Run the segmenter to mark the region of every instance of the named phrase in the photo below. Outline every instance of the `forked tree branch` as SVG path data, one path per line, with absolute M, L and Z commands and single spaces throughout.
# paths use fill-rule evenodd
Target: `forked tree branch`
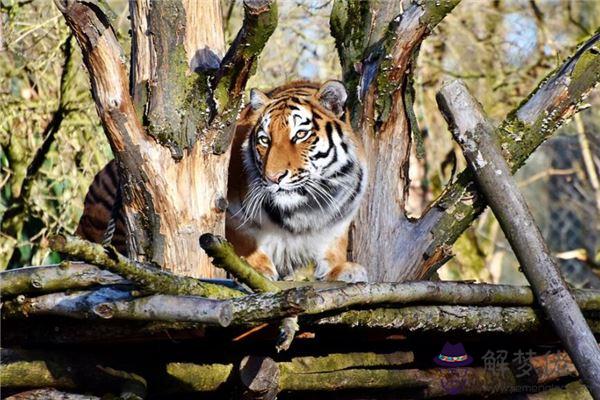
M 216 107 L 215 111 L 219 114 L 230 111 L 235 111 L 231 122 L 235 122 L 240 101 L 249 77 L 255 72 L 257 60 L 267 41 L 277 25 L 278 12 L 275 0 L 244 0 L 244 20 L 241 28 L 222 61 L 212 81 L 212 87 Z
M 353 260 L 364 265 L 369 265 L 378 260 L 368 271 L 370 281 L 399 281 L 402 273 L 398 268 L 404 254 L 411 250 L 405 247 L 419 247 L 404 209 L 409 183 L 408 169 L 412 130 L 416 129 L 412 109 L 412 71 L 421 43 L 430 32 L 458 4 L 460 0 L 422 1 L 396 1 L 374 0 L 369 1 L 337 0 L 334 4 L 331 16 L 331 28 L 341 61 L 344 79 L 349 92 L 348 104 L 354 129 L 362 135 L 369 172 L 369 178 L 364 199 L 358 212 L 352 232 L 351 249 Z
M 600 81 L 600 54 L 595 48 L 600 42 L 600 31 L 579 46 L 578 50 L 561 66 L 544 79 L 528 98 L 507 116 L 498 128 L 498 137 L 503 154 L 510 167 L 512 173 L 516 172 L 531 154 L 566 121 L 581 109 L 581 104 L 589 93 Z M 467 169 L 459 173 L 456 180 L 446 188 L 421 219 L 413 228 L 419 239 L 424 244 L 422 253 L 411 252 L 399 262 L 399 279 L 422 279 L 437 269 L 448 256 L 450 247 L 486 207 L 486 203 L 476 186 L 471 172 Z
M 525 273 L 540 304 L 552 322 L 554 328 L 574 362 L 580 374 L 594 397 L 600 398 L 600 348 L 560 273 L 559 269 L 548 248 L 537 226 L 524 198 L 512 176 L 508 165 L 496 140 L 494 127 L 488 120 L 481 106 L 461 81 L 453 81 L 442 87 L 437 96 L 439 107 L 464 154 L 481 190 L 499 222 Z M 534 104 L 528 107 L 548 110 L 553 100 L 546 94 L 543 99 L 544 105 L 539 107 Z M 520 115 L 528 115 L 529 111 L 525 107 Z
M 100 8 L 95 6 L 91 3 L 74 0 L 55 0 L 56 5 L 61 12 L 76 38 L 82 50 L 83 60 L 88 70 L 92 88 L 92 94 L 100 117 L 113 152 L 117 158 L 125 160 L 124 153 L 138 153 L 137 147 L 146 140 L 144 131 L 137 117 L 128 88 L 128 80 L 123 52 L 109 21 Z
M 75 237 L 55 236 L 50 239 L 50 246 L 54 250 L 84 261 L 97 265 L 140 285 L 144 289 L 154 293 L 181 295 L 194 295 L 217 299 L 237 297 L 243 295 L 242 292 L 220 285 L 216 285 L 185 276 L 178 276 L 146 264 L 134 262 L 116 252 L 113 248 L 105 248 L 98 244 L 92 243 Z

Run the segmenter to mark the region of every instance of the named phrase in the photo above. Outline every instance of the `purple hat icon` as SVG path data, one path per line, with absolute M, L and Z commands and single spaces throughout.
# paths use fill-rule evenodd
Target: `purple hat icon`
M 471 356 L 467 354 L 464 347 L 462 343 L 452 343 L 446 342 L 443 347 L 441 353 L 433 359 L 434 363 L 440 366 L 449 368 L 465 366 L 472 364 L 473 360 Z

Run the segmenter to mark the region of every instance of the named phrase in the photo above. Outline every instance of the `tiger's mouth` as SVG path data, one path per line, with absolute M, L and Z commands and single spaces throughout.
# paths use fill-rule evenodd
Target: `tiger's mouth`
M 293 193 L 301 191 L 306 185 L 309 180 L 309 176 L 302 176 L 289 181 L 277 183 L 269 182 L 263 178 L 263 181 L 267 191 L 273 194 L 278 193 Z

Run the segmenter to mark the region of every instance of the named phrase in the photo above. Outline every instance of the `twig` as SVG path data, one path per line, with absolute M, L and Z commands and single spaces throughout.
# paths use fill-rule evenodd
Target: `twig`
M 455 139 L 460 145 L 481 189 L 498 220 L 520 263 L 542 308 L 549 317 L 557 333 L 574 362 L 582 378 L 595 398 L 600 400 L 600 349 L 582 314 L 562 277 L 558 268 L 536 224 L 524 198 L 511 175 L 511 171 L 494 138 L 494 128 L 488 121 L 481 106 L 472 96 L 461 81 L 454 81 L 442 87 L 437 97 L 440 108 L 451 128 Z M 541 98 L 539 101 L 546 103 L 553 100 Z
M 102 267 L 140 285 L 143 289 L 156 293 L 178 295 L 193 295 L 218 299 L 224 299 L 242 296 L 243 292 L 223 286 L 207 283 L 194 278 L 179 276 L 158 269 L 145 264 L 134 262 L 119 254 L 111 248 L 107 249 L 98 244 L 92 243 L 85 240 L 69 236 L 57 236 L 50 237 L 50 247 L 54 250 Z

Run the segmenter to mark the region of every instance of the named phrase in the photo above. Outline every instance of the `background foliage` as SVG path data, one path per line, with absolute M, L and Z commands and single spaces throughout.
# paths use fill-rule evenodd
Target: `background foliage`
M 71 46 L 68 30 L 53 3 L 47 0 L 0 0 L 0 219 L 0 269 L 55 262 L 60 258 L 48 250 L 45 238 L 59 231 L 74 232 L 82 210 L 85 193 L 94 175 L 111 157 L 89 90 L 89 83 L 77 46 Z M 421 135 L 415 138 L 411 168 L 412 183 L 409 204 L 411 214 L 417 216 L 453 177 L 453 171 L 465 164 L 454 144 L 435 103 L 435 93 L 446 79 L 463 78 L 491 117 L 499 121 L 513 108 L 586 37 L 600 27 L 600 2 L 593 0 L 464 0 L 444 21 L 422 47 L 415 75 L 416 111 Z M 600 241 L 600 190 L 598 179 L 600 168 L 600 98 L 597 94 L 588 100 L 592 107 L 567 124 L 537 152 L 517 176 L 540 226 L 553 251 L 560 257 L 565 275 L 573 285 L 600 287 L 598 272 Z M 295 79 L 323 80 L 340 77 L 340 66 L 328 23 L 332 2 L 328 0 L 280 0 L 280 24 L 267 46 L 249 86 L 267 89 Z M 487 211 L 454 245 L 455 258 L 439 271 L 442 279 L 471 279 L 491 282 L 524 283 L 524 279 L 493 215 Z M 124 48 L 129 48 L 127 1 L 108 1 L 113 21 Z M 223 12 L 230 41 L 241 24 L 241 3 L 234 0 L 223 0 Z M 36 160 L 42 160 L 37 169 Z

